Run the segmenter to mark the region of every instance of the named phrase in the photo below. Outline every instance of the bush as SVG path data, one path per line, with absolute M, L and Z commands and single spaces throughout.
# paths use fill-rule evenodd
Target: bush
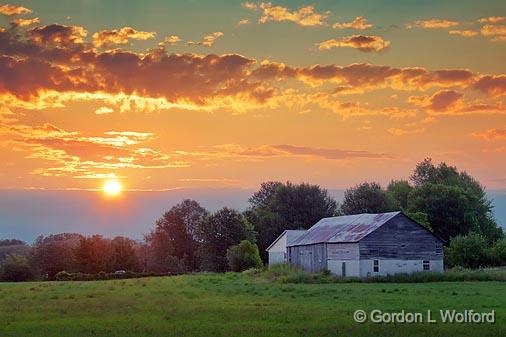
M 55 280 L 60 281 L 71 281 L 72 279 L 72 274 L 69 273 L 65 271 L 59 271 L 55 276 Z
M 237 272 L 243 271 L 250 268 L 258 268 L 262 266 L 262 262 L 259 253 L 258 246 L 255 244 L 247 240 L 242 240 L 238 245 L 232 246 L 227 250 L 227 258 L 230 269 Z
M 494 264 L 498 266 L 506 266 L 506 239 L 501 239 L 495 243 L 491 250 L 491 254 L 492 258 Z
M 490 255 L 489 249 L 487 245 L 485 237 L 479 234 L 472 233 L 464 236 L 462 235 L 457 236 L 451 240 L 449 247 L 446 249 L 445 254 L 447 265 L 451 267 L 460 266 L 467 268 L 474 268 L 483 267 L 489 265 L 490 261 L 489 255 Z
M 35 279 L 35 275 L 30 266 L 28 261 L 26 257 L 21 255 L 15 254 L 9 254 L 3 261 L 2 266 L 0 272 L 0 279 L 4 281 L 18 282 L 23 281 L 30 281 Z

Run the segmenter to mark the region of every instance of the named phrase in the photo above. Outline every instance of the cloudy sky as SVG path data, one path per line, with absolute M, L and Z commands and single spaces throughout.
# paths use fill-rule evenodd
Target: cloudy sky
M 118 178 L 126 190 L 161 191 L 182 188 L 255 188 L 264 180 L 309 181 L 335 190 L 368 180 L 386 184 L 392 178 L 407 178 L 416 163 L 426 157 L 456 165 L 477 177 L 489 189 L 506 189 L 506 2 L 498 1 L 438 1 L 287 1 L 263 2 L 201 1 L 13 1 L 0 5 L 0 189 L 91 190 L 100 189 L 105 179 Z

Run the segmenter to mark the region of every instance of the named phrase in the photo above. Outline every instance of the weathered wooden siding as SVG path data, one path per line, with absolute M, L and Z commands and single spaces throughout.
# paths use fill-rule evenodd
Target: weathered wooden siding
M 359 250 L 358 243 L 327 243 L 327 260 L 359 260 Z
M 288 247 L 289 258 L 289 262 L 295 265 L 300 267 L 304 270 L 308 272 L 321 272 L 327 268 L 327 257 L 326 244 L 321 243 L 312 245 L 298 246 Z
M 443 254 L 442 243 L 429 232 L 403 214 L 399 214 L 372 233 L 367 236 L 359 242 L 360 259 L 387 259 L 410 260 L 443 260 Z

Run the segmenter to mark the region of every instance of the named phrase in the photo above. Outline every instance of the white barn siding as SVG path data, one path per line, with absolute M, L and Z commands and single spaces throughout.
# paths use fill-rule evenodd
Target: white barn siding
M 269 261 L 269 265 L 280 264 L 288 262 L 288 252 L 287 248 L 288 244 L 292 242 L 306 231 L 300 230 L 285 230 L 267 249 Z
M 333 274 L 339 276 L 356 277 L 360 276 L 359 247 L 359 243 L 329 243 L 327 246 L 327 269 Z
M 365 259 L 360 261 L 360 277 L 377 276 L 383 276 L 396 274 L 403 273 L 408 273 L 419 272 L 423 271 L 423 260 L 411 260 L 389 259 L 378 259 L 379 263 L 379 271 L 374 273 L 373 269 L 373 259 Z M 429 260 L 430 272 L 443 272 L 443 260 Z

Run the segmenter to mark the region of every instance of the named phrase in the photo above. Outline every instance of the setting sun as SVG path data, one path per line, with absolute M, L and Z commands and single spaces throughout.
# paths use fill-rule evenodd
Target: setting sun
M 119 181 L 115 180 L 110 180 L 106 181 L 103 187 L 103 189 L 104 193 L 110 196 L 115 196 L 121 193 L 122 189 L 122 187 Z

